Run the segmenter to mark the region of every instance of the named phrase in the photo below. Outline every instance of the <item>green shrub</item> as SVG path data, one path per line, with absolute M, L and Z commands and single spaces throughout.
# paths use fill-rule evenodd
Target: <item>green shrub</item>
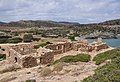
M 74 55 L 65 56 L 61 58 L 60 59 L 55 61 L 55 62 L 52 63 L 55 64 L 59 62 L 67 62 L 65 63 L 76 62 L 81 61 L 82 62 L 86 62 L 90 61 L 90 55 L 84 54 L 80 54 L 73 56 Z
M 26 42 L 31 42 L 33 39 L 33 35 L 31 34 L 25 34 L 23 37 L 23 41 Z
M 0 43 L 7 43 L 7 40 L 12 37 L 10 36 L 0 36 Z
M 47 45 L 47 43 L 40 43 L 42 44 L 35 45 L 34 48 L 37 49 L 40 47 L 43 47 Z
M 39 47 L 43 47 L 47 45 L 47 43 L 42 43 L 38 45 Z
M 84 79 L 82 82 L 120 82 L 120 53 L 119 49 L 115 49 L 107 52 L 105 53 L 109 53 L 111 60 L 112 61 L 107 64 L 101 67 L 99 67 L 95 70 L 95 74 L 93 76 L 89 76 L 89 77 Z
M 7 43 L 8 38 L 0 38 L 0 43 Z
M 14 36 L 19 36 L 19 33 L 17 32 L 15 32 L 11 34 L 14 34 Z
M 11 38 L 6 41 L 9 43 L 17 43 L 22 42 L 22 39 L 19 37 L 13 37 L 15 38 Z
M 36 80 L 34 79 L 30 80 L 26 80 L 26 82 L 36 82 Z
M 68 35 L 68 39 L 72 40 L 70 41 L 75 41 L 75 36 L 73 35 L 69 36 Z
M 49 42 L 43 42 L 45 43 L 41 43 L 39 44 L 34 46 L 35 49 L 38 49 L 39 47 L 43 47 L 47 45 L 48 44 L 53 44 Z
M 33 41 L 38 41 L 42 38 L 33 38 Z
M 115 50 L 106 51 L 108 52 L 101 53 L 97 55 L 93 58 L 93 61 L 95 61 L 95 64 L 98 65 L 102 63 L 106 60 L 116 58 L 118 56 L 120 56 L 119 53 L 120 53 L 120 49 L 113 49 Z

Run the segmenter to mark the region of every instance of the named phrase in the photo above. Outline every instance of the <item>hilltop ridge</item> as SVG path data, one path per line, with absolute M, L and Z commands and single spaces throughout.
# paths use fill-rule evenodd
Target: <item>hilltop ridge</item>
M 115 20 L 110 20 L 98 23 L 83 24 L 81 24 L 78 22 L 68 22 L 64 21 L 60 22 L 48 20 L 23 20 L 12 22 L 6 23 L 4 22 L 0 22 L 0 25 L 5 26 L 5 25 L 9 27 L 54 27 L 69 26 L 82 26 L 97 25 L 120 25 L 120 19 L 113 19 Z

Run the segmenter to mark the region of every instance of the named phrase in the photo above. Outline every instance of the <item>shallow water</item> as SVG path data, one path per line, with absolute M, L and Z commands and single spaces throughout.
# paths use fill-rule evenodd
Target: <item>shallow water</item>
M 107 42 L 105 43 L 112 47 L 120 47 L 120 38 L 116 39 L 103 39 L 103 42 Z M 88 40 L 90 43 L 94 41 L 96 39 L 88 39 Z

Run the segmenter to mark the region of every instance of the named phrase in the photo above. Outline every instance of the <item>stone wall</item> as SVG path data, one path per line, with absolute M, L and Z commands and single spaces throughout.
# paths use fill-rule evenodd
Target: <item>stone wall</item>
M 40 64 L 46 64 L 51 63 L 54 59 L 54 52 L 52 50 L 41 48 L 37 53 L 37 50 L 33 51 L 34 50 L 31 45 L 25 45 L 27 44 L 23 45 L 19 45 L 7 46 L 4 47 L 6 52 L 6 58 L 8 62 L 12 64 L 16 64 L 20 65 L 21 68 L 27 68 L 36 66 Z M 38 61 L 39 59 L 39 63 Z M 25 49 L 22 49 L 23 48 Z
M 19 63 L 20 65 L 21 61 L 21 58 L 20 60 L 21 55 L 22 54 L 20 54 L 14 50 L 12 49 L 11 48 L 7 56 L 7 60 L 9 60 L 9 62 L 14 63 Z
M 73 49 L 73 50 L 78 51 L 89 52 L 90 50 L 90 53 L 93 49 L 92 46 L 87 43 L 76 42 L 75 44 L 74 42 Z
M 37 62 L 36 64 L 37 61 L 35 60 L 37 59 L 31 56 L 28 55 L 30 54 L 26 55 L 25 56 L 24 58 L 23 55 L 20 54 L 13 49 L 10 48 L 8 51 L 6 58 L 8 62 L 9 62 L 13 64 L 17 64 L 22 68 L 24 68 L 25 66 L 25 68 L 37 66 Z
M 13 49 L 20 54 L 23 55 L 34 53 L 37 51 L 35 50 L 33 45 L 29 44 L 21 44 L 19 45 L 11 46 L 12 50 Z
M 68 42 L 64 42 L 66 43 L 62 43 L 58 44 L 60 43 L 56 44 L 51 44 L 46 46 L 45 48 L 53 50 L 54 54 L 55 55 L 59 54 L 64 53 L 73 49 L 73 44 Z
M 48 53 L 43 53 L 45 54 L 41 55 L 40 60 L 40 64 L 47 64 L 51 63 L 54 59 L 54 53 L 52 52 L 46 52 Z
M 9 63 L 14 64 L 18 64 L 22 67 L 32 67 L 38 64 L 35 63 L 36 61 L 36 60 L 33 56 L 33 59 L 30 55 L 29 57 L 29 53 L 34 53 L 36 50 L 33 49 L 32 45 L 28 44 L 21 44 L 19 45 L 5 46 L 2 47 L 5 49 L 6 55 L 6 59 Z M 23 57 L 25 54 L 26 56 L 24 57 L 28 56 L 28 59 Z M 33 62 L 34 62 L 34 64 L 32 63 Z M 30 62 L 31 60 L 32 62 Z M 29 59 L 30 58 L 32 59 Z M 26 63 L 27 62 L 29 63 Z
M 109 47 L 106 44 L 102 43 L 96 44 L 96 43 L 91 45 L 86 42 L 72 42 L 74 43 L 68 42 L 61 42 L 63 43 L 50 44 L 44 47 L 45 48 L 40 48 L 36 50 L 34 49 L 33 45 L 29 44 L 24 44 L 9 46 L 4 46 L 3 48 L 5 49 L 6 55 L 6 59 L 7 59 L 9 63 L 16 64 L 17 64 L 24 68 L 24 67 L 27 68 L 36 66 L 40 64 L 47 64 L 51 63 L 54 59 L 54 55 L 61 54 L 71 50 L 80 51 L 86 52 L 90 52 L 94 50 L 97 51 L 104 49 L 106 49 Z
M 100 51 L 100 50 L 109 48 L 108 45 L 104 44 L 103 44 L 96 46 L 96 51 Z
M 73 43 L 65 43 L 63 48 L 63 52 L 65 52 L 69 51 L 73 49 Z
M 17 63 L 15 62 L 20 63 L 21 63 L 21 59 L 20 58 L 21 54 L 20 54 L 10 47 L 8 46 L 3 46 L 3 47 L 5 50 L 6 55 L 6 59 L 8 62 L 9 63 Z
M 35 58 L 31 56 L 24 56 L 26 57 L 22 58 L 22 67 L 29 68 L 29 67 L 33 67 L 38 65 L 37 62 L 36 58 Z

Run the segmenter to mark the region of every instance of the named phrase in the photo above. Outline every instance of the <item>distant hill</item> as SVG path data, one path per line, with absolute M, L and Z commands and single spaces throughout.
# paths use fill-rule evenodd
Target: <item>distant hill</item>
M 7 24 L 5 22 L 1 22 L 0 20 L 0 25 Z
M 7 24 L 8 26 L 17 27 L 51 27 L 60 26 L 60 25 L 53 21 L 48 21 L 36 20 L 37 21 L 29 20 L 22 20 L 15 22 L 11 22 Z
M 62 22 L 50 21 L 38 20 L 32 21 L 34 20 L 19 20 L 21 21 L 13 22 L 8 23 L 8 26 L 19 27 L 58 27 L 65 26 L 69 26 L 74 25 L 72 26 L 77 25 L 81 25 L 79 23 L 75 22 Z
M 64 22 L 58 22 L 59 24 L 68 25 L 80 25 L 80 23 L 76 22 L 66 22 L 62 21 Z
M 32 21 L 34 20 L 19 20 L 21 21 L 11 22 L 7 24 L 7 25 L 11 27 L 57 27 L 66 26 L 70 26 L 73 25 L 71 26 L 79 25 L 81 24 L 74 22 L 62 22 L 50 21 L 38 20 Z
M 120 25 L 120 19 L 114 19 L 116 20 L 111 20 L 99 23 L 99 25 Z
M 78 27 L 84 26 L 88 26 L 88 27 L 100 25 L 120 25 L 120 19 L 114 19 L 116 20 L 111 20 L 99 23 L 89 24 L 81 24 L 77 22 L 63 22 L 65 21 L 61 22 L 51 21 L 37 20 L 22 20 L 14 22 L 4 23 L 5 22 L 0 22 L 0 25 L 5 25 L 9 27 L 27 27 L 25 28 L 30 27 L 28 28 L 33 27 L 40 27 L 38 28 L 43 27 L 59 27 L 64 26 L 66 27 L 69 26 L 67 27 L 72 26 L 80 26 Z

